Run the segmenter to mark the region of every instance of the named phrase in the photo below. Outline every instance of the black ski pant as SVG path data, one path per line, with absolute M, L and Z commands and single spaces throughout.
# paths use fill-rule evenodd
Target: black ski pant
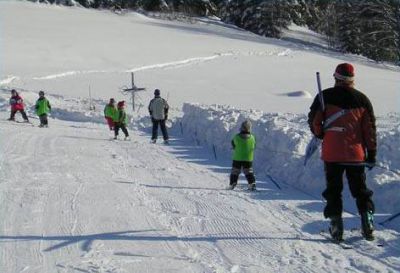
M 239 176 L 243 168 L 243 172 L 249 184 L 251 184 L 255 183 L 255 178 L 252 166 L 252 162 L 244 161 L 239 161 L 233 160 L 231 173 L 230 176 L 230 185 L 236 185 L 238 181 Z
M 125 135 L 125 137 L 128 137 L 129 135 L 128 131 L 125 124 L 121 123 L 115 123 L 114 127 L 114 131 L 115 137 L 117 137 L 119 133 L 119 129 L 121 129 Z
M 325 218 L 330 218 L 333 216 L 341 216 L 343 209 L 342 199 L 343 183 L 343 175 L 345 173 L 352 196 L 356 199 L 356 202 L 359 213 L 361 214 L 367 211 L 371 211 L 374 212 L 374 204 L 371 198 L 373 194 L 373 192 L 367 188 L 366 181 L 365 168 L 364 166 L 350 165 L 346 165 L 339 163 L 325 162 L 324 166 L 326 179 L 326 188 L 322 195 L 327 201 L 324 213 Z
M 21 113 L 24 120 L 27 121 L 28 121 L 28 118 L 26 112 L 23 110 L 12 110 L 10 116 L 10 120 L 14 120 L 15 119 L 15 115 L 18 111 L 19 112 Z
M 158 120 L 152 119 L 153 126 L 152 129 L 152 140 L 156 140 L 158 136 L 158 127 L 160 126 L 163 136 L 164 141 L 169 139 L 167 130 L 165 122 L 167 121 L 165 120 Z
M 46 126 L 48 125 L 48 121 L 47 114 L 43 114 L 39 116 L 40 124 L 40 125 L 45 126 L 46 124 Z

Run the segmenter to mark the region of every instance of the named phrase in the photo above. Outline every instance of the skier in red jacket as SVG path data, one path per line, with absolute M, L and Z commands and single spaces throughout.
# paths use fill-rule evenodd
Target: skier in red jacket
M 21 97 L 15 89 L 12 89 L 11 92 L 11 96 L 10 100 L 11 110 L 10 118 L 7 120 L 14 121 L 15 119 L 15 114 L 18 112 L 20 112 L 25 122 L 29 122 L 28 118 L 24 109 L 24 105 L 22 97 Z
M 372 168 L 376 163 L 377 145 L 375 117 L 372 105 L 367 96 L 354 88 L 354 67 L 346 62 L 338 65 L 334 73 L 335 83 L 334 87 L 322 91 L 325 108 L 323 112 L 318 95 L 314 100 L 308 116 L 308 120 L 312 133 L 323 140 L 322 147 L 322 158 L 324 162 L 326 181 L 326 189 L 322 194 L 327 201 L 323 216 L 331 220 L 330 233 L 335 240 L 342 241 L 343 227 L 342 215 L 343 207 L 342 202 L 343 176 L 345 172 L 350 190 L 356 202 L 361 219 L 363 236 L 368 240 L 373 240 L 373 222 L 374 204 L 371 198 L 373 193 L 366 185 L 365 167 Z M 323 122 L 332 121 L 326 129 Z

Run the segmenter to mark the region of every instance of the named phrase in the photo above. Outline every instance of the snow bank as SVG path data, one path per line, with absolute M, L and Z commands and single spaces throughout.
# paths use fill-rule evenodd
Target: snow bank
M 303 167 L 305 148 L 311 137 L 305 115 L 268 113 L 264 113 L 260 111 L 244 111 L 221 105 L 206 106 L 195 104 L 183 104 L 183 116 L 180 121 L 185 137 L 191 139 L 199 145 L 209 146 L 215 148 L 219 158 L 223 156 L 228 157 L 232 151 L 230 141 L 235 133 L 239 131 L 240 122 L 249 118 L 253 124 L 253 132 L 257 140 L 257 148 L 254 161 L 256 175 L 260 178 L 269 176 L 282 185 L 289 185 L 315 196 L 319 196 L 324 187 L 323 165 L 317 153 L 311 158 L 307 166 Z M 378 119 L 378 137 L 379 141 L 378 160 L 381 165 L 368 173 L 368 185 L 374 190 L 376 203 L 378 212 L 383 212 L 392 214 L 400 211 L 400 202 L 398 198 L 400 191 L 400 152 L 399 148 L 400 130 L 400 114 L 392 114 Z M 345 200 L 350 205 L 353 200 Z

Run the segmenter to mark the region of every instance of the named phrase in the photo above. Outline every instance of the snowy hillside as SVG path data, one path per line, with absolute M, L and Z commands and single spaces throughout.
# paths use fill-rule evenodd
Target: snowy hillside
M 341 55 L 311 44 L 318 42 L 312 33 L 294 27 L 287 37 L 302 44 L 262 38 L 210 19 L 202 19 L 193 24 L 152 19 L 136 13 L 120 15 L 108 12 L 2 0 L 0 7 L 0 198 L 0 272 L 10 273 L 19 272 L 51 273 L 56 272 L 230 272 L 262 273 L 267 272 L 400 272 L 400 219 L 388 220 L 400 211 L 400 169 L 399 144 L 400 128 L 398 82 L 400 74 L 398 68 L 379 65 L 360 57 Z M 378 117 L 379 152 L 378 159 L 381 165 L 368 173 L 368 183 L 375 192 L 377 240 L 373 242 L 363 240 L 359 230 L 360 221 L 355 212 L 354 203 L 345 188 L 345 237 L 352 250 L 333 244 L 320 232 L 327 229 L 327 222 L 322 215 L 324 204 L 320 196 L 324 183 L 322 164 L 316 154 L 307 167 L 303 166 L 304 149 L 310 138 L 305 116 L 315 94 L 315 71 L 321 71 L 323 86 L 331 86 L 334 66 L 341 61 L 353 62 L 356 67 L 356 85 L 370 97 Z M 247 192 L 243 179 L 236 191 L 226 191 L 230 166 L 230 139 L 244 118 L 251 118 L 258 141 L 255 164 L 258 192 Z M 110 141 L 112 135 L 105 126 L 102 109 L 110 97 L 128 100 L 119 90 L 130 85 L 130 72 L 135 72 L 136 86 L 148 88 L 138 95 L 135 113 L 128 107 L 131 141 Z M 155 88 L 159 88 L 172 107 L 170 118 L 171 145 L 149 144 L 150 122 L 146 108 Z M 15 87 L 24 98 L 28 114 L 34 125 L 6 121 L 9 115 L 9 91 Z M 49 128 L 39 128 L 33 107 L 39 90 L 44 90 L 53 106 Z M 89 86 L 94 100 L 88 99 Z M 96 110 L 88 110 L 91 102 Z

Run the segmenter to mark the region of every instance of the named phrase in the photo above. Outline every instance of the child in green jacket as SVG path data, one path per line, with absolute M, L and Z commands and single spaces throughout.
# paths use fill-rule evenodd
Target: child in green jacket
M 48 114 L 51 110 L 51 106 L 47 98 L 45 98 L 45 96 L 44 91 L 40 91 L 39 94 L 39 98 L 36 103 L 35 107 L 37 115 L 38 115 L 40 120 L 40 124 L 39 127 L 48 127 L 48 120 L 47 116 Z
M 126 113 L 124 108 L 125 104 L 125 101 L 119 101 L 117 105 L 118 110 L 116 115 L 114 117 L 114 131 L 115 135 L 114 139 L 117 139 L 119 131 L 119 129 L 121 129 L 125 135 L 125 139 L 126 141 L 129 137 L 128 131 L 126 126 L 128 122 L 128 117 Z
M 113 131 L 114 129 L 114 118 L 117 113 L 117 109 L 115 105 L 115 101 L 114 98 L 110 98 L 109 103 L 105 106 L 104 111 L 104 115 L 110 130 Z
M 230 176 L 230 182 L 229 189 L 234 189 L 237 184 L 240 173 L 242 168 L 246 178 L 248 182 L 248 190 L 256 190 L 256 182 L 252 166 L 253 161 L 254 157 L 254 152 L 256 144 L 255 136 L 251 133 L 251 129 L 252 125 L 250 121 L 246 120 L 241 124 L 240 133 L 236 134 L 232 139 L 233 153 L 233 159 L 232 168 Z

